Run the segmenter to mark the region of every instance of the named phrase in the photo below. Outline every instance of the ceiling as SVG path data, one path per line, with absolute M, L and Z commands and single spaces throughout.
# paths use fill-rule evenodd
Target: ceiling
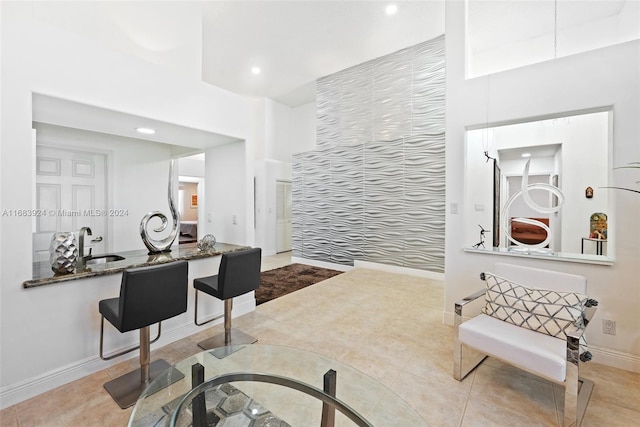
M 385 11 L 390 2 L 376 1 L 222 1 L 206 2 L 203 9 L 203 35 L 202 80 L 241 94 L 271 98 L 292 107 L 315 100 L 315 80 L 344 69 L 425 41 L 444 34 L 444 1 L 397 1 L 398 12 L 388 16 Z M 261 67 L 260 76 L 251 73 L 251 66 Z
M 267 97 L 292 107 L 315 101 L 315 79 L 445 34 L 445 0 L 396 1 L 398 12 L 390 16 L 384 12 L 390 2 L 378 0 L 243 1 L 156 1 L 152 0 L 124 1 L 33 1 L 32 14 L 34 18 L 78 34 L 95 42 L 182 73 L 188 78 L 196 78 L 232 92 L 251 97 Z M 478 50 L 495 48 L 502 43 L 512 43 L 553 31 L 554 0 L 514 1 L 471 0 L 467 12 L 468 37 L 470 48 Z M 571 1 L 558 0 L 558 29 L 566 28 L 614 15 L 636 0 Z M 87 110 L 83 116 L 75 105 L 66 105 L 76 118 L 83 117 L 100 132 L 119 134 L 112 125 L 128 119 L 117 112 Z M 192 130 L 192 139 L 200 141 L 199 148 L 223 142 L 218 135 Z M 34 114 L 44 122 L 51 122 L 53 118 L 44 118 L 44 108 Z M 53 99 L 34 99 L 39 104 L 53 106 Z M 164 124 L 176 132 L 187 132 L 191 130 Z M 262 68 L 259 75 L 253 75 L 250 69 L 255 66 Z M 122 135 L 141 139 L 158 140 L 154 137 Z M 88 129 L 76 123 L 77 128 Z
M 113 135 L 129 138 L 163 143 L 172 145 L 174 155 L 185 155 L 229 142 L 237 141 L 238 139 L 206 131 L 148 118 L 85 104 L 33 92 L 32 99 L 32 120 L 36 122 Z M 155 129 L 155 134 L 141 134 L 135 130 L 141 127 Z
M 503 149 L 498 149 L 499 157 L 499 161 L 514 160 L 523 160 L 523 154 L 527 153 L 529 154 L 528 158 L 536 158 L 553 157 L 560 148 L 561 150 L 561 144 L 546 144 L 544 145 L 540 145 L 524 147 L 519 147 Z
M 283 0 L 227 0 L 177 1 L 134 0 L 124 1 L 33 1 L 33 17 L 92 39 L 97 42 L 157 64 L 163 65 L 214 85 L 242 95 L 271 98 L 291 107 L 314 101 L 315 97 L 315 79 L 442 35 L 445 31 L 445 0 L 396 1 L 397 13 L 388 16 L 384 10 L 394 0 Z M 467 10 L 467 39 L 471 52 L 482 52 L 553 33 L 556 24 L 559 32 L 617 15 L 625 8 L 632 20 L 635 13 L 630 5 L 638 0 L 469 0 Z M 262 72 L 255 76 L 250 69 L 256 65 Z

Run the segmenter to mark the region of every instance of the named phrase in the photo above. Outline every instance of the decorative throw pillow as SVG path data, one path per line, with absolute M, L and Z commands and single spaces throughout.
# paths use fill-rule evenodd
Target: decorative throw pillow
M 481 311 L 486 314 L 512 324 L 556 337 L 566 339 L 566 332 L 567 328 L 583 326 L 583 313 L 588 297 L 582 294 L 530 288 L 491 273 L 486 272 L 481 275 L 486 282 L 485 305 Z M 583 336 L 581 340 L 581 348 L 580 353 L 586 352 L 586 343 Z

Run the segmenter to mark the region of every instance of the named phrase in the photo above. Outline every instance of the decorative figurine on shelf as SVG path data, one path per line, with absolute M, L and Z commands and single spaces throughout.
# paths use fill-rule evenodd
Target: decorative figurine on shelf
M 204 251 L 208 251 L 214 249 L 214 248 L 216 241 L 216 237 L 210 234 L 206 234 L 199 242 L 198 240 L 197 246 L 199 250 Z
M 140 225 L 140 234 L 145 245 L 149 250 L 149 254 L 153 254 L 170 251 L 171 246 L 178 234 L 180 215 L 175 205 L 173 194 L 173 172 L 174 160 L 171 160 L 169 169 L 168 196 L 169 205 L 173 221 L 173 225 L 171 233 L 166 238 L 158 240 L 154 239 L 148 235 L 147 226 L 150 220 L 155 217 L 160 218 L 162 222 L 160 226 L 152 231 L 157 232 L 163 232 L 167 227 L 168 221 L 166 216 L 159 211 L 153 211 L 146 214 L 142 219 Z
M 592 187 L 587 187 L 585 191 L 585 197 L 588 198 L 593 198 L 593 195 L 594 191 Z
M 477 244 L 473 245 L 473 248 L 478 248 L 480 247 L 485 248 L 484 242 L 485 238 L 485 234 L 486 232 L 490 232 L 492 230 L 485 230 L 482 226 L 478 224 L 478 225 L 480 228 L 480 240 Z
M 608 229 L 607 220 L 607 215 L 603 213 L 593 213 L 590 218 L 590 229 L 589 238 L 604 240 L 607 240 L 607 233 Z

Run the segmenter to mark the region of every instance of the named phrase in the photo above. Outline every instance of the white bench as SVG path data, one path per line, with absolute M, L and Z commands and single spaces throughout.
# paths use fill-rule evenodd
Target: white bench
M 568 331 L 566 340 L 541 333 L 503 321 L 485 314 L 480 314 L 463 322 L 463 309 L 465 305 L 485 295 L 485 288 L 455 304 L 456 318 L 456 341 L 454 345 L 454 378 L 460 381 L 488 356 L 492 356 L 521 369 L 559 384 L 565 386 L 564 415 L 564 426 L 580 425 L 593 388 L 593 382 L 579 378 L 580 349 L 579 341 L 596 308 L 592 306 L 583 312 L 584 325 Z M 501 263 L 496 263 L 493 273 L 528 287 L 563 292 L 574 292 L 587 295 L 587 282 L 585 277 L 571 274 Z

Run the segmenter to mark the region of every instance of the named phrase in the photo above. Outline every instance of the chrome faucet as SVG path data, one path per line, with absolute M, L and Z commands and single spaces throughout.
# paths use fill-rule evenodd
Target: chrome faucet
M 79 232 L 78 238 L 79 244 L 79 255 L 77 264 L 77 268 L 80 269 L 84 268 L 86 265 L 86 261 L 91 258 L 91 247 L 89 251 L 89 255 L 85 257 L 84 252 L 84 239 L 85 231 L 88 236 L 92 236 L 92 232 L 90 227 L 82 227 Z

